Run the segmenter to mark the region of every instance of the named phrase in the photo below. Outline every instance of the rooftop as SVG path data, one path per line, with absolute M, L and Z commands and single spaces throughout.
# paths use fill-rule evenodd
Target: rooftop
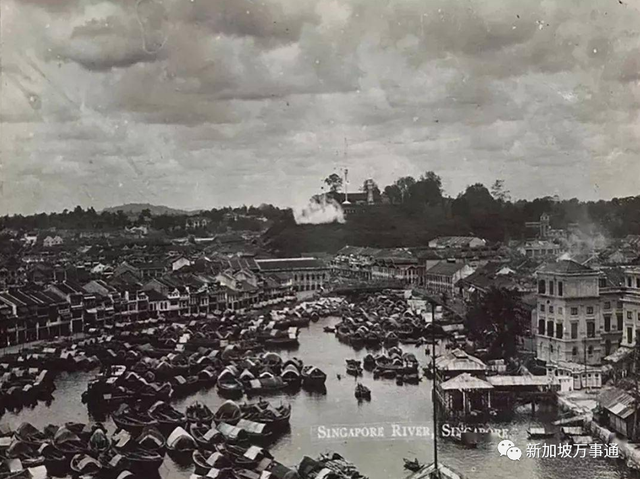
M 572 260 L 562 260 L 546 264 L 537 271 L 540 273 L 569 274 L 578 274 L 582 273 L 593 274 L 599 274 L 596 270 Z
M 444 261 L 438 263 L 428 270 L 426 272 L 427 275 L 437 275 L 452 276 L 462 269 L 466 266 L 464 263 L 455 263 Z
M 265 272 L 269 272 L 285 270 L 312 269 L 322 269 L 326 268 L 325 264 L 321 261 L 315 258 L 291 258 L 269 259 L 260 259 L 255 261 L 261 271 Z

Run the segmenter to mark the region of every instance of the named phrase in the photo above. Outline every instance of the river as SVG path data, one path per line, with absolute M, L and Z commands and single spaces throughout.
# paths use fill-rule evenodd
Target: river
M 356 351 L 338 341 L 334 336 L 323 332 L 323 327 L 337 323 L 339 318 L 325 318 L 301 331 L 299 350 L 283 353 L 283 357 L 301 357 L 306 364 L 318 366 L 327 373 L 326 395 L 301 391 L 294 395 L 269 396 L 268 400 L 292 402 L 291 431 L 279 439 L 271 449 L 276 459 L 288 465 L 296 465 L 305 454 L 314 457 L 322 452 L 337 451 L 357 466 L 362 473 L 372 479 L 402 478 L 408 475 L 403 468 L 403 458 L 416 458 L 425 463 L 433 460 L 433 443 L 430 438 L 418 437 L 411 439 L 392 437 L 394 424 L 432 426 L 431 382 L 424 379 L 419 385 L 397 386 L 393 380 L 374 380 L 371 373 L 365 372 L 361 381 L 372 390 L 372 401 L 359 404 L 354 397 L 355 379 L 345 374 L 345 358 L 364 358 L 366 350 Z M 555 409 L 539 409 L 533 417 L 530 409 L 523 407 L 507 422 L 491 422 L 490 428 L 507 431 L 508 438 L 523 450 L 521 461 L 513 461 L 499 455 L 497 448 L 499 438 L 482 442 L 477 449 L 469 449 L 447 439 L 439 439 L 439 459 L 472 479 L 565 479 L 572 478 L 623 479 L 638 477 L 619 460 L 600 458 L 526 458 L 527 428 L 537 425 L 548 427 L 558 417 Z M 94 373 L 74 373 L 58 375 L 54 401 L 48 406 L 43 403 L 16 413 L 5 413 L 1 421 L 15 427 L 27 420 L 39 428 L 68 421 L 85 422 L 91 420 L 86 407 L 81 401 L 81 395 Z M 318 426 L 334 426 L 338 425 L 376 425 L 385 429 L 385 438 L 329 441 L 318 438 Z M 174 406 L 181 410 L 195 400 L 203 402 L 214 410 L 224 402 L 212 389 L 175 402 Z M 188 478 L 192 471 L 192 467 L 176 465 L 168 456 L 160 470 L 161 477 L 167 479 Z M 403 350 L 414 353 L 423 365 L 428 360 L 423 347 L 403 346 Z M 113 425 L 109 419 L 105 424 L 113 431 Z

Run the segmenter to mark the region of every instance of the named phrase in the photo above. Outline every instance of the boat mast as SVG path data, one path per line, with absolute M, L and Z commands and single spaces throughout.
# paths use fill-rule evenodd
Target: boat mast
M 435 346 L 436 342 L 435 331 L 435 311 L 436 307 L 435 302 L 431 302 L 432 316 L 431 327 L 432 325 L 432 363 L 433 375 L 432 392 L 433 414 L 434 440 L 434 473 L 431 478 L 436 479 L 440 478 L 440 475 L 438 463 L 438 449 L 437 445 L 438 429 L 437 411 L 436 382 L 437 378 L 436 369 L 436 351 Z

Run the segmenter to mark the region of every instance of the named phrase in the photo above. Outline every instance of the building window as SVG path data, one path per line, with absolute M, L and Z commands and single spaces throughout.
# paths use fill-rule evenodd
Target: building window
M 588 355 L 592 355 L 593 353 L 593 346 L 590 345 L 588 348 Z
M 610 331 L 611 327 L 611 316 L 609 315 L 605 315 L 604 318 L 604 331 L 606 332 Z
M 539 320 L 538 325 L 538 335 L 543 336 L 545 335 L 545 321 L 543 320 Z
M 630 276 L 628 279 L 627 277 L 627 283 L 629 288 L 631 288 L 633 286 L 632 279 Z
M 578 349 L 577 347 L 573 347 L 572 350 L 572 356 L 576 357 L 578 353 Z
M 599 281 L 599 287 L 602 288 L 606 288 L 607 284 L 606 278 L 600 278 Z
M 563 296 L 563 283 L 564 282 L 560 281 L 558 283 L 558 296 Z
M 632 318 L 633 320 L 632 313 L 631 311 L 627 311 L 627 319 L 631 320 Z
M 553 337 L 554 335 L 554 322 L 552 321 L 547 321 L 547 334 L 549 337 Z
M 578 308 L 576 307 L 572 307 L 571 310 L 571 315 L 573 316 L 577 316 L 578 314 Z
M 558 314 L 561 315 L 563 314 L 563 307 L 558 307 Z
M 540 310 L 541 312 L 545 312 L 545 305 L 543 304 L 540 305 Z
M 604 309 L 606 310 L 610 310 L 611 308 L 611 302 L 608 301 L 604 303 Z
M 620 331 L 624 330 L 623 329 L 623 317 L 622 313 L 617 313 L 616 318 L 617 316 L 617 329 Z
M 636 287 L 639 288 L 640 288 L 640 278 L 636 278 Z
M 595 337 L 595 322 L 591 321 L 588 321 L 587 324 L 587 335 L 590 339 L 591 338 Z
M 587 314 L 589 315 L 593 315 L 594 313 L 594 307 L 592 306 L 588 306 L 587 309 Z
M 549 313 L 553 314 L 554 312 L 554 307 L 555 306 L 551 305 L 549 307 Z
M 546 294 L 546 284 L 545 280 L 540 280 L 538 284 L 538 293 L 541 294 Z
M 554 295 L 554 283 L 555 285 L 554 281 L 550 281 L 549 284 L 549 293 L 550 295 Z
M 556 325 L 556 338 L 561 339 L 563 338 L 563 324 L 559 323 L 557 324 Z
M 608 338 L 605 343 L 605 356 L 609 356 L 611 352 L 611 342 Z
M 628 344 L 632 344 L 633 340 L 633 329 L 632 327 L 628 327 L 627 330 L 627 342 Z

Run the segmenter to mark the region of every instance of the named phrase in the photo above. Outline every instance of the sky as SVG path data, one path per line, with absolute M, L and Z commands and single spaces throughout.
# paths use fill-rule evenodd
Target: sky
M 348 167 L 351 189 L 357 189 L 369 176 L 383 187 L 399 177 L 433 171 L 441 175 L 446 194 L 455 196 L 477 181 L 489 185 L 500 177 L 516 199 L 557 195 L 561 198 L 602 199 L 640 194 L 640 3 L 623 0 L 126 0 L 3 0 L 0 4 L 2 53 L 0 79 L 0 214 L 59 211 L 79 205 L 98 209 L 130 202 L 144 202 L 186 209 L 269 203 L 287 207 L 301 204 L 322 188 L 322 178 Z

